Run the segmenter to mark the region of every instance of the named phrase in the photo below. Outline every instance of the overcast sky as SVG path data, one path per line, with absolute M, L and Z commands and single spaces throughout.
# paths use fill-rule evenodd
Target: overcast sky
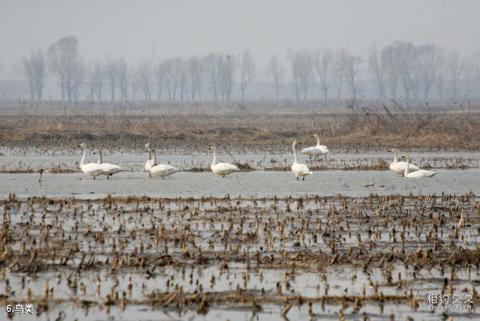
M 237 53 L 249 48 L 259 64 L 263 64 L 274 52 L 284 56 L 288 49 L 346 48 L 357 54 L 365 55 L 374 41 L 379 48 L 396 40 L 407 40 L 416 43 L 434 43 L 465 54 L 473 51 L 480 46 L 480 1 L 474 0 L 330 0 L 321 1 L 295 0 L 198 0 L 194 1 L 130 0 L 0 0 L 0 76 L 11 76 L 18 71 L 19 61 L 34 48 L 47 49 L 50 44 L 65 35 L 76 35 L 79 39 L 80 50 L 87 60 L 124 56 L 129 60 L 148 58 L 158 59 L 179 55 L 203 54 L 214 51 Z

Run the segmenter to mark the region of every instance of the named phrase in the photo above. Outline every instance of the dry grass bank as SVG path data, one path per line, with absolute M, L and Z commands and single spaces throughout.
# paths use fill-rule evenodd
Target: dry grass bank
M 43 114 L 33 115 L 20 114 L 0 116 L 0 146 L 70 147 L 82 141 L 101 146 L 124 148 L 141 148 L 147 140 L 163 148 L 195 150 L 204 149 L 206 145 L 219 145 L 239 150 L 286 150 L 293 139 L 309 144 L 313 144 L 312 133 L 319 133 L 323 142 L 334 150 L 344 149 L 351 150 L 366 150 L 387 149 L 392 147 L 434 150 L 439 149 L 468 150 L 480 150 L 480 113 L 458 111 L 427 113 L 423 111 L 418 113 L 408 112 L 396 113 L 386 109 L 374 111 L 366 109 L 349 113 L 308 113 L 272 115 L 265 113 L 226 113 L 218 116 L 213 113 L 201 114 L 192 112 L 180 114 L 136 115 L 107 114 L 47 115 Z

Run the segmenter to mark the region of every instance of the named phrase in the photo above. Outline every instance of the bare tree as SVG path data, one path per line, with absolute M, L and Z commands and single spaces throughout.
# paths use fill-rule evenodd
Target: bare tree
M 418 101 L 420 88 L 418 73 L 418 66 L 417 51 L 415 47 L 412 43 L 404 42 L 397 42 L 397 60 L 398 58 L 397 67 L 398 68 L 397 72 L 400 76 L 402 83 L 406 100 Z
M 416 48 L 416 57 L 415 55 L 417 71 L 418 79 L 418 83 L 423 92 L 423 99 L 427 100 L 429 99 L 430 91 L 435 82 L 436 78 L 436 73 L 440 68 L 443 61 L 442 56 L 442 52 L 440 48 L 433 45 L 423 45 Z
M 380 59 L 379 59 L 377 50 L 374 44 L 370 49 L 368 61 L 368 65 L 369 69 L 374 76 L 377 88 L 378 94 L 379 99 L 383 100 L 386 98 L 385 87 L 384 72 L 381 63 Z
M 290 51 L 289 56 L 291 64 L 293 84 L 294 84 L 295 95 L 297 100 L 301 98 L 306 101 L 310 92 L 314 78 L 314 67 L 315 59 L 314 54 L 308 51 L 304 50 L 305 51 Z
M 74 36 L 69 36 L 60 39 L 50 46 L 48 51 L 49 63 L 51 70 L 57 75 L 63 101 L 66 97 L 70 103 L 73 97 L 74 92 L 78 92 L 78 88 L 74 88 L 82 83 L 78 81 L 80 73 L 82 73 L 83 63 L 78 50 L 78 39 Z
M 358 90 L 357 85 L 356 77 L 359 70 L 359 66 L 362 61 L 362 57 L 352 55 L 349 53 L 347 51 L 343 58 L 344 68 L 347 82 L 350 88 L 352 96 L 353 105 L 357 104 L 356 103 Z
M 396 45 L 389 45 L 382 50 L 381 55 L 381 62 L 382 68 L 384 72 L 388 86 L 389 92 L 391 98 L 396 99 L 398 87 L 400 76 L 399 57 L 398 59 L 399 54 Z
M 111 59 L 108 59 L 106 64 L 104 68 L 105 76 L 107 80 L 110 91 L 110 101 L 113 102 L 115 101 L 115 97 L 116 89 L 118 86 L 118 75 L 117 66 L 116 62 Z
M 437 97 L 439 100 L 443 100 L 444 96 L 444 91 L 446 83 L 446 63 L 444 55 L 442 53 L 439 64 L 436 68 L 434 72 L 435 72 L 435 80 L 434 78 L 435 87 L 437 91 Z
M 176 72 L 178 73 L 179 85 L 179 93 L 180 101 L 183 101 L 184 99 L 185 94 L 187 85 L 187 68 L 186 64 L 184 60 L 180 58 L 176 58 Z
M 403 86 L 405 97 L 408 100 L 412 98 L 418 99 L 418 93 L 419 89 L 418 78 L 416 74 L 417 63 L 416 56 L 416 48 L 411 42 L 396 42 L 395 43 L 384 48 L 381 53 L 381 62 L 382 68 L 385 74 L 391 98 L 396 99 L 400 82 Z
M 24 68 L 25 74 L 29 88 L 31 100 L 37 99 L 39 102 L 42 98 L 46 73 L 45 62 L 45 58 L 43 54 L 39 48 L 37 51 L 32 51 L 29 57 L 23 59 Z
M 128 63 L 124 60 L 126 59 L 122 58 L 118 60 L 117 65 L 117 74 L 119 89 L 120 89 L 121 99 L 124 103 L 127 99 L 128 95 L 127 96 L 128 88 Z
M 235 58 L 228 54 L 224 55 L 221 55 L 218 61 L 219 64 L 218 69 L 218 76 L 220 88 L 220 92 L 224 100 L 230 102 L 232 98 L 233 85 L 234 81 L 235 63 Z
M 162 65 L 162 69 L 164 74 L 163 78 L 168 95 L 170 100 L 174 101 L 178 98 L 183 101 L 185 94 L 187 83 L 187 70 L 186 65 L 183 59 L 176 57 L 178 58 L 167 59 Z
M 137 99 L 138 91 L 139 93 L 141 85 L 140 81 L 141 82 L 138 76 L 138 67 L 135 71 L 135 74 L 132 80 L 129 84 L 130 86 L 130 98 L 132 101 L 136 101 Z
M 362 57 L 352 55 L 346 50 L 341 50 L 338 55 L 337 62 L 337 69 L 340 77 L 344 79 L 349 87 L 352 94 L 352 100 L 354 106 L 357 99 L 357 93 L 358 91 L 356 77 L 359 70 L 359 66 L 362 61 Z M 340 88 L 339 97 L 340 99 L 341 92 Z
M 248 86 L 255 77 L 255 64 L 252 56 L 249 51 L 250 50 L 245 50 L 242 55 L 240 62 L 240 87 L 241 93 L 242 105 L 245 105 L 245 96 L 246 90 Z
M 30 101 L 34 101 L 35 99 L 36 89 L 34 79 L 35 77 L 31 60 L 30 59 L 32 58 L 24 58 L 23 61 L 24 68 L 24 72 L 29 91 L 30 95 Z
M 102 99 L 102 95 L 104 82 L 104 74 L 102 66 L 99 62 L 90 65 L 88 74 L 89 96 L 91 100 L 95 98 L 99 101 L 103 100 Z
M 465 85 L 465 92 L 464 96 L 468 99 L 472 98 L 475 93 L 476 87 L 476 83 L 480 82 L 480 52 L 475 52 L 465 57 L 464 58 L 462 64 L 462 79 Z
M 163 68 L 165 72 L 165 86 L 170 100 L 172 101 L 176 100 L 177 93 L 177 89 L 180 81 L 179 76 L 180 76 L 179 69 L 178 64 L 179 66 L 179 59 L 169 59 L 163 64 Z
M 160 62 L 155 68 L 155 75 L 157 87 L 157 96 L 159 101 L 163 100 L 162 99 L 165 84 L 166 72 L 164 63 Z
M 282 84 L 285 72 L 285 69 L 280 63 L 277 55 L 273 55 L 268 65 L 268 71 L 272 77 L 274 88 L 276 101 L 279 101 L 280 97 L 281 86 Z
M 399 69 L 398 65 L 397 52 L 393 46 L 387 46 L 382 50 L 381 55 L 381 64 L 386 77 L 390 95 L 391 98 L 396 99 L 398 87 L 399 77 Z
M 212 53 L 204 58 L 205 74 L 208 82 L 208 86 L 210 90 L 211 97 L 216 101 L 218 101 L 219 73 L 219 62 L 220 58 L 218 54 Z
M 328 92 L 331 86 L 332 82 L 332 72 L 333 56 L 330 51 L 326 51 L 322 53 L 317 53 L 315 64 L 315 69 L 317 73 L 319 79 L 321 90 L 323 94 L 323 98 L 325 102 L 328 101 Z
M 191 98 L 193 102 L 198 98 L 200 101 L 202 98 L 202 86 L 203 72 L 204 66 L 203 68 L 202 60 L 197 57 L 191 57 L 188 61 L 188 67 L 189 73 L 188 71 L 191 93 Z
M 460 57 L 458 53 L 453 53 L 448 55 L 446 63 L 446 77 L 448 81 L 447 89 L 449 96 L 453 99 L 457 99 L 458 89 L 458 83 L 460 78 L 462 74 L 462 71 Z
M 345 81 L 347 76 L 346 71 L 346 66 L 345 62 L 347 54 L 346 50 L 340 50 L 335 54 L 334 59 L 334 80 L 333 82 L 336 89 L 337 95 L 336 99 L 341 100 L 344 81 Z
M 474 75 L 475 89 L 476 90 L 475 94 L 478 96 L 480 93 L 479 88 L 480 90 L 480 49 L 477 49 L 472 55 L 472 70 Z
M 152 69 L 150 61 L 146 60 L 143 60 L 139 65 L 137 71 L 138 86 L 143 94 L 144 98 L 147 102 L 151 100 L 152 90 Z
M 74 102 L 77 102 L 79 99 L 81 87 L 83 83 L 85 76 L 86 72 L 85 71 L 85 64 L 82 58 L 80 58 L 77 67 L 76 71 L 73 75 L 71 88 L 71 92 L 73 97 Z

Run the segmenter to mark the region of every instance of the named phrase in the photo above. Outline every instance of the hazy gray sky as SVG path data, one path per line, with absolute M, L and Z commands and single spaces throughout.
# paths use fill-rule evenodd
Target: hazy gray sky
M 263 0 L 199 0 L 195 1 L 125 0 L 0 0 L 0 73 L 6 74 L 18 69 L 13 67 L 33 48 L 39 47 L 45 50 L 58 38 L 68 35 L 76 35 L 80 41 L 80 50 L 87 60 L 123 56 L 129 60 L 145 58 L 163 58 L 178 55 L 202 54 L 214 51 L 223 51 L 238 53 L 249 48 L 261 65 L 274 53 L 285 54 L 289 48 L 346 48 L 358 54 L 365 54 L 374 41 L 380 47 L 395 40 L 408 40 L 417 43 L 435 43 L 467 54 L 480 46 L 480 1 L 474 0 L 330 0 Z

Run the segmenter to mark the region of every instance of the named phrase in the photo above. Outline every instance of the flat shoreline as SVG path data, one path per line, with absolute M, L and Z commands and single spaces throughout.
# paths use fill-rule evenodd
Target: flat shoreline
M 147 141 L 161 149 L 182 152 L 204 151 L 209 146 L 216 145 L 233 151 L 245 151 L 286 152 L 291 149 L 291 142 L 295 139 L 305 146 L 315 145 L 314 133 L 320 134 L 321 142 L 332 150 L 357 151 L 387 150 L 394 147 L 403 149 L 435 151 L 440 150 L 471 151 L 480 150 L 480 114 L 476 110 L 469 112 L 456 108 L 436 110 L 430 113 L 422 109 L 414 109 L 404 112 L 397 110 L 387 111 L 377 108 L 364 108 L 348 112 L 341 108 L 336 112 L 331 107 L 328 113 L 308 112 L 308 108 L 299 108 L 298 113 L 292 108 L 290 114 L 270 114 L 260 108 L 260 112 L 240 112 L 235 109 L 223 113 L 221 107 L 215 114 L 215 107 L 208 107 L 204 113 L 191 107 L 183 110 L 179 107 L 176 114 L 172 111 L 161 113 L 123 113 L 108 112 L 93 114 L 77 110 L 73 113 L 64 114 L 41 112 L 37 114 L 20 113 L 14 114 L 3 114 L 0 118 L 0 146 L 14 147 L 61 148 L 70 148 L 83 141 L 92 146 L 113 149 L 127 148 L 141 150 Z

